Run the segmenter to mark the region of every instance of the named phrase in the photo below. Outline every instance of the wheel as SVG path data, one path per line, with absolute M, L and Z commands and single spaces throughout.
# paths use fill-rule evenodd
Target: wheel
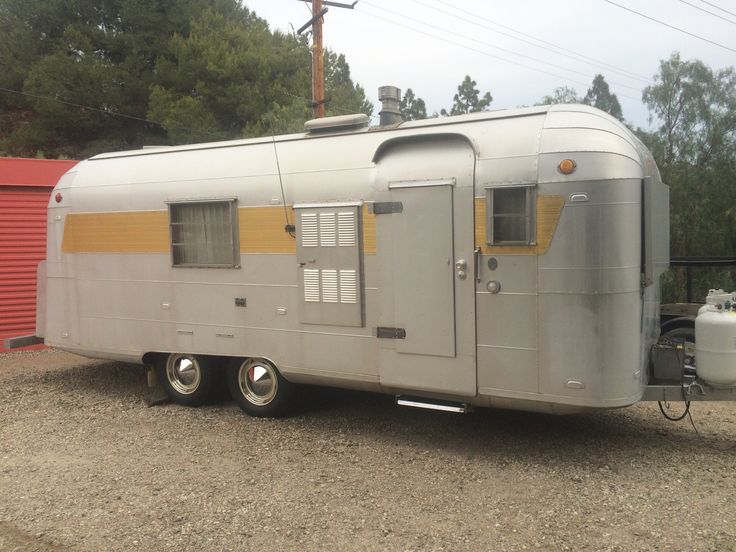
M 275 366 L 267 360 L 260 358 L 250 358 L 246 359 L 238 359 L 229 367 L 227 380 L 231 395 L 241 408 L 251 416 L 260 417 L 279 417 L 284 415 L 290 406 L 294 391 L 294 385 L 290 383 L 281 376 Z
M 157 376 L 171 400 L 179 404 L 187 406 L 198 406 L 209 402 L 213 397 L 216 380 L 214 370 L 213 362 L 208 358 L 185 353 L 172 353 L 167 356 L 161 358 L 157 364 Z

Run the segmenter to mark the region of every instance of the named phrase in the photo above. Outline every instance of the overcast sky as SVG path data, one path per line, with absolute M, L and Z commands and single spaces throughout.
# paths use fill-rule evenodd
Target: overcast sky
M 646 19 L 603 0 L 485 0 L 360 0 L 354 10 L 329 7 L 324 26 L 325 46 L 346 55 L 354 80 L 363 86 L 378 110 L 377 87 L 388 84 L 411 89 L 426 102 L 429 113 L 451 107 L 453 96 L 466 73 L 476 80 L 482 93 L 491 91 L 494 109 L 532 105 L 561 85 L 572 86 L 583 96 L 596 73 L 602 73 L 621 102 L 625 119 L 646 128 L 648 112 L 641 102 L 641 91 L 658 71 L 659 62 L 678 50 L 684 59 L 699 59 L 715 69 L 736 65 L 736 0 L 615 0 L 616 3 L 732 49 L 723 48 Z M 289 32 L 311 19 L 308 4 L 298 0 L 245 0 L 245 4 L 268 22 L 271 28 Z

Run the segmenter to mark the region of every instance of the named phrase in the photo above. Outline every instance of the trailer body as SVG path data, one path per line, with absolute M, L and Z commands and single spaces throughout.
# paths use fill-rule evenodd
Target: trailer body
M 269 359 L 287 381 L 443 399 L 477 405 L 554 412 L 626 406 L 643 399 L 649 380 L 649 350 L 658 338 L 659 278 L 669 261 L 668 192 L 648 151 L 626 127 L 607 114 L 585 106 L 545 106 L 404 123 L 387 128 L 323 126 L 305 134 L 104 154 L 80 163 L 61 178 L 50 200 L 43 314 L 38 329 L 48 345 L 88 356 L 143 363 L 159 355 L 179 352 L 206 356 Z

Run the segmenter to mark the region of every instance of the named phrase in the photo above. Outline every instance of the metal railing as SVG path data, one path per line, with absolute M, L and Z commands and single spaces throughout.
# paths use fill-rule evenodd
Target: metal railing
M 696 257 L 692 256 L 679 256 L 670 258 L 670 267 L 684 267 L 686 276 L 686 303 L 693 303 L 693 269 L 700 268 L 712 268 L 736 266 L 736 257 L 727 257 L 713 256 L 715 257 L 700 256 Z

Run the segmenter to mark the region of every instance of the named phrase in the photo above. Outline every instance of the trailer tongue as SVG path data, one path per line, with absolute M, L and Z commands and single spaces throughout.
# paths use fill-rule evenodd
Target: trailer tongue
M 643 400 L 658 401 L 693 401 L 736 400 L 736 292 L 727 293 L 722 290 L 711 289 L 707 297 L 706 304 L 701 307 L 695 321 L 695 335 L 694 354 L 688 354 L 688 350 L 693 344 L 684 339 L 663 339 L 652 348 L 652 371 L 655 382 L 648 386 Z

